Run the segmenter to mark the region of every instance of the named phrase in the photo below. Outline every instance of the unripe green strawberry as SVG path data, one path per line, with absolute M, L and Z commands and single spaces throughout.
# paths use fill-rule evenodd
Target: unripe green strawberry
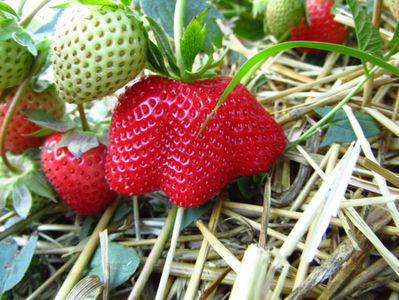
M 303 15 L 304 11 L 302 6 L 300 0 L 269 0 L 267 5 L 266 16 L 267 22 L 267 26 L 270 32 L 277 36 L 281 35 L 289 31 L 291 25 L 299 23 Z
M 58 21 L 56 27 L 54 39 L 52 46 L 54 77 L 57 90 L 61 98 L 70 103 L 81 104 L 110 94 L 130 81 L 143 69 L 146 58 L 146 38 L 141 25 L 134 15 L 128 13 L 124 9 L 107 6 L 83 5 L 76 3 L 68 7 Z
M 32 54 L 24 47 L 20 45 L 12 39 L 0 41 L 0 90 L 13 87 L 19 85 L 26 76 L 29 71 L 32 64 L 33 58 Z

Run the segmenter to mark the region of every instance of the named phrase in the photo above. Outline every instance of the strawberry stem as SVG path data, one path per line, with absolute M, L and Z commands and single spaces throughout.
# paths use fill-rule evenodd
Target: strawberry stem
M 25 27 L 28 26 L 31 21 L 36 13 L 48 2 L 51 0 L 43 0 L 25 17 L 19 23 L 19 24 L 21 27 Z M 22 7 L 21 8 L 22 10 Z
M 4 119 L 0 129 L 0 156 L 3 161 L 5 165 L 10 171 L 14 173 L 18 173 L 20 171 L 12 165 L 9 161 L 6 154 L 6 139 L 8 131 L 9 126 L 18 107 L 27 88 L 28 88 L 29 82 L 31 78 L 31 75 L 24 79 L 24 80 L 18 88 L 13 98 L 7 111 Z
M 79 115 L 81 122 L 83 132 L 84 131 L 89 131 L 89 127 L 85 113 L 83 104 L 79 104 L 77 105 L 78 107 Z
M 175 8 L 174 17 L 174 40 L 176 55 L 177 63 L 179 67 L 181 75 L 185 73 L 185 70 L 182 58 L 181 51 L 180 43 L 182 38 L 184 25 L 184 13 L 186 5 L 186 0 L 177 0 Z
M 140 296 L 148 280 L 157 261 L 160 256 L 176 218 L 177 210 L 177 206 L 173 205 L 170 211 L 162 229 L 153 247 L 137 280 L 127 300 L 135 300 L 140 299 Z

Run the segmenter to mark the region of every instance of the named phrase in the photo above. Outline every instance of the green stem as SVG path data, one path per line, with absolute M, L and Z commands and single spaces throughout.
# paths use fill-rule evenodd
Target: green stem
M 7 168 L 12 172 L 17 173 L 19 170 L 13 166 L 12 166 L 7 157 L 6 152 L 6 140 L 9 127 L 15 113 L 28 87 L 31 76 L 28 76 L 20 85 L 17 90 L 13 98 L 7 111 L 0 129 L 0 156 L 4 163 Z
M 6 229 L 0 233 L 0 241 L 13 234 L 18 232 L 22 229 L 30 224 L 34 221 L 39 219 L 40 217 L 53 210 L 57 205 L 57 203 L 50 203 L 50 204 L 42 208 L 30 215 L 26 218 L 16 223 L 10 227 Z
M 26 17 L 19 22 L 19 25 L 23 27 L 27 27 L 34 16 L 46 3 L 50 1 L 51 0 L 42 0 Z
M 177 206 L 173 205 L 170 211 L 162 229 L 153 247 L 137 280 L 127 300 L 138 300 L 153 270 L 155 265 L 159 258 L 166 242 L 172 229 L 174 222 L 176 218 L 177 210 Z
M 313 135 L 317 129 L 327 122 L 335 113 L 339 110 L 355 95 L 356 95 L 363 86 L 368 80 L 380 67 L 376 66 L 365 76 L 353 89 L 347 96 L 343 99 L 331 110 L 321 119 L 310 128 L 300 137 L 297 140 L 286 147 L 285 152 L 286 152 L 297 146 L 299 144 L 305 141 Z
M 17 9 L 17 13 L 20 17 L 22 14 L 23 8 L 25 4 L 26 0 L 21 0 Z
M 177 63 L 182 75 L 183 73 L 184 75 L 185 70 L 182 58 L 181 51 L 180 43 L 182 38 L 184 25 L 184 13 L 186 5 L 186 0 L 177 0 L 174 15 L 174 39 L 176 55 Z
M 81 122 L 83 132 L 84 131 L 88 131 L 89 129 L 89 127 L 85 113 L 83 104 L 79 104 L 77 105 L 78 107 L 79 115 Z

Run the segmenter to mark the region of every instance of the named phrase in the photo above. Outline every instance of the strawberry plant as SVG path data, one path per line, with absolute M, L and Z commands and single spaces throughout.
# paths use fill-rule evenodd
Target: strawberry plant
M 0 1 L 0 83 L 0 122 L 0 247 L 3 258 L 0 262 L 0 296 L 4 299 L 80 299 L 101 296 L 105 299 L 194 299 L 199 298 L 263 299 L 266 294 L 273 298 L 363 298 L 384 299 L 395 296 L 399 253 L 395 246 L 399 216 L 396 205 L 399 183 L 397 175 L 397 75 L 398 28 L 393 11 L 380 1 L 333 1 L 209 0 L 94 0 L 22 2 Z M 347 34 L 344 47 L 341 41 L 292 36 L 291 41 L 283 42 L 291 31 L 306 28 L 317 31 L 317 38 L 325 37 L 321 30 L 330 28 L 328 37 Z M 291 49 L 324 50 L 324 54 L 302 53 Z

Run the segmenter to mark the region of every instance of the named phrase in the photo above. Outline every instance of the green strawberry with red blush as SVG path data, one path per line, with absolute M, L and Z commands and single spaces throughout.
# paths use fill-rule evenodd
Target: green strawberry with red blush
M 290 33 L 291 39 L 295 41 L 303 40 L 308 41 L 316 41 L 340 44 L 344 41 L 348 33 L 347 28 L 342 24 L 334 21 L 334 15 L 330 12 L 335 2 L 328 0 L 306 0 L 307 8 L 310 21 L 310 24 L 306 24 L 304 18 L 303 18 L 298 26 L 292 25 Z M 317 52 L 322 50 L 310 48 L 298 48 L 304 52 Z
M 294 24 L 298 24 L 304 14 L 304 0 L 268 0 L 267 4 L 266 13 L 266 21 L 269 31 L 275 35 L 279 36 L 289 31 L 290 27 Z
M 279 155 L 283 152 L 285 145 L 284 133 L 280 127 L 244 86 L 239 84 L 229 95 L 224 103 L 216 112 L 200 135 L 196 137 L 202 126 L 231 80 L 227 77 L 218 77 L 189 83 L 150 75 L 141 79 L 121 95 L 112 115 L 109 140 L 109 150 L 107 158 L 107 176 L 110 187 L 121 194 L 137 195 L 161 189 L 167 194 L 171 202 L 183 207 L 192 207 L 204 203 L 231 180 L 241 175 L 250 175 L 267 171 Z
M 68 133 L 62 133 L 56 132 L 49 136 L 45 141 L 41 156 L 42 166 L 47 178 L 59 196 L 71 209 L 80 214 L 85 215 L 92 215 L 98 213 L 110 203 L 114 198 L 116 194 L 109 187 L 105 178 L 105 162 L 107 150 L 106 146 L 100 143 L 96 146 L 91 148 L 80 155 L 76 156 L 66 146 L 62 146 L 62 137 Z M 72 135 L 77 132 L 71 131 Z
M 27 119 L 28 117 L 23 110 L 39 110 L 52 115 L 57 118 L 63 118 L 65 111 L 65 104 L 48 91 L 37 93 L 30 88 L 28 88 L 22 98 L 8 128 L 6 139 L 6 150 L 14 153 L 15 154 L 20 154 L 29 148 L 42 145 L 46 137 L 44 136 L 28 136 L 41 128 Z M 6 115 L 8 109 L 17 89 L 17 87 L 10 92 L 0 104 L 0 124 L 2 124 Z

